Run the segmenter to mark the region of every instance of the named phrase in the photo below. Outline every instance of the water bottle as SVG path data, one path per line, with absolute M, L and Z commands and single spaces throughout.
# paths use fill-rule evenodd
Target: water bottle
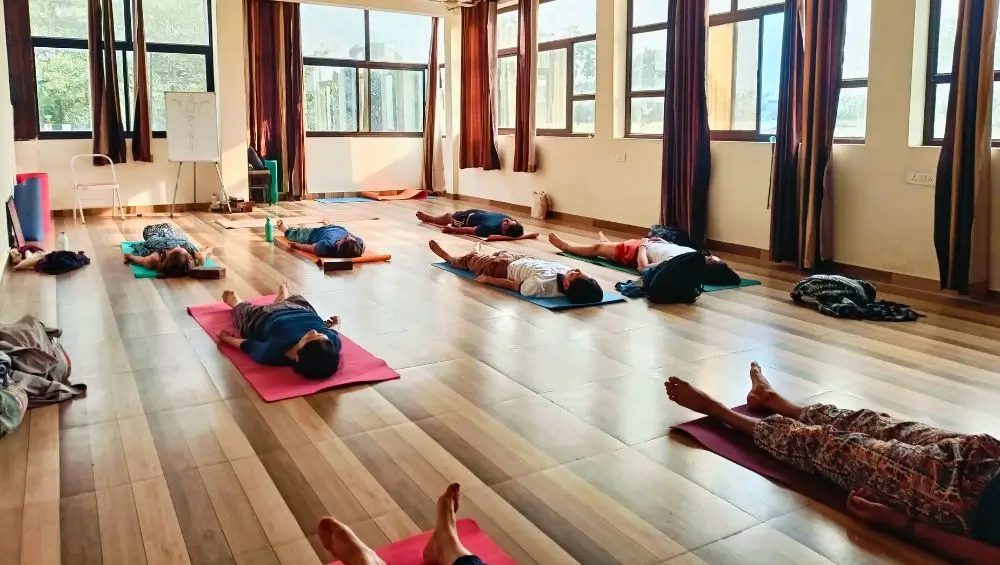
M 265 223 L 265 240 L 268 242 L 273 242 L 274 240 L 273 227 L 271 217 L 267 215 Z
M 67 234 L 65 231 L 61 231 L 57 241 L 59 250 L 65 251 L 69 251 L 70 249 L 69 239 Z

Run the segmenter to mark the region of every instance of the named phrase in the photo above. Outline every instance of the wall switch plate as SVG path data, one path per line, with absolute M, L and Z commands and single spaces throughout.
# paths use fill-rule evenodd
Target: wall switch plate
M 615 162 L 626 162 L 627 160 L 627 154 L 623 152 L 619 153 L 615 153 L 613 157 Z
M 907 184 L 929 186 L 935 186 L 936 182 L 936 174 L 924 172 L 910 171 L 907 175 Z

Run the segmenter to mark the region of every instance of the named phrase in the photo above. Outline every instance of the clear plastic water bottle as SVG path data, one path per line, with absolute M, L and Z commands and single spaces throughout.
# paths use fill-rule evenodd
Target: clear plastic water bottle
M 272 221 L 270 216 L 267 216 L 265 223 L 265 240 L 268 242 L 274 242 L 273 226 Z
M 59 235 L 57 241 L 57 245 L 59 250 L 64 251 L 70 251 L 70 246 L 68 234 L 63 230 Z

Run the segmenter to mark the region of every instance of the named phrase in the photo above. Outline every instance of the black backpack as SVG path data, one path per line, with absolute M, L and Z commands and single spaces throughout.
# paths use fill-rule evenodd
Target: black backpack
M 702 293 L 706 266 L 704 254 L 696 252 L 682 254 L 675 257 L 643 272 L 643 285 L 647 299 L 652 303 L 661 304 L 694 303 Z

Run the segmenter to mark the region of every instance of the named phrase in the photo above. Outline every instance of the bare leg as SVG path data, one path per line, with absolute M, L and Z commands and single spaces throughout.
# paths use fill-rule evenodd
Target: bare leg
M 450 264 L 454 264 L 455 258 L 449 254 L 435 241 L 431 240 L 428 245 L 432 252 L 439 257 Z
M 591 244 L 587 244 L 575 245 L 567 243 L 554 233 L 550 233 L 549 238 L 549 243 L 562 251 L 586 257 L 601 257 L 609 260 L 613 260 L 615 256 L 615 249 L 617 244 L 609 242 L 603 242 Z
M 750 370 L 750 376 L 752 387 L 747 397 L 748 406 L 760 407 L 789 418 L 798 420 L 805 409 L 805 406 L 798 405 L 788 400 L 775 391 L 765 377 L 758 363 L 752 362 Z
M 446 226 L 451 224 L 453 220 L 453 213 L 446 213 L 439 216 L 433 216 L 421 211 L 416 212 L 416 217 L 423 222 L 441 226 Z
M 287 228 L 287 224 L 283 220 L 279 219 L 275 227 L 276 227 L 279 232 L 283 233 L 285 232 Z
M 283 282 L 279 287 L 273 303 L 277 303 L 285 301 L 290 295 L 290 294 L 287 282 Z
M 330 517 L 324 517 L 319 523 L 317 532 L 324 547 L 345 565 L 385 565 L 384 561 L 379 558 L 372 550 L 360 541 L 350 528 L 338 521 Z
M 681 406 L 702 414 L 719 419 L 737 431 L 749 436 L 753 435 L 755 426 L 759 420 L 755 418 L 736 413 L 704 392 L 692 386 L 685 381 L 677 377 L 670 377 L 665 384 L 668 398 Z
M 603 231 L 599 231 L 598 234 L 598 238 L 600 242 L 605 243 L 611 243 L 611 239 L 607 238 Z
M 423 553 L 423 558 L 426 565 L 451 565 L 461 557 L 473 555 L 462 544 L 458 536 L 455 516 L 460 504 L 460 484 L 452 483 L 437 501 L 436 523 L 434 532 Z
M 231 308 L 233 308 L 238 304 L 243 301 L 238 297 L 234 291 L 230 290 L 223 291 L 222 299 L 225 304 Z

